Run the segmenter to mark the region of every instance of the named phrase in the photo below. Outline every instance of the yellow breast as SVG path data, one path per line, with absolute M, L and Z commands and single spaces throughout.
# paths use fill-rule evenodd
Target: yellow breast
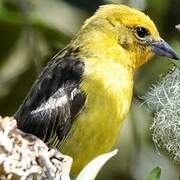
M 123 120 L 128 112 L 131 101 L 133 83 L 132 74 L 123 67 L 115 63 L 109 61 L 106 63 L 99 63 L 93 66 L 91 61 L 91 65 L 88 64 L 89 60 L 85 65 L 85 70 L 82 83 L 81 84 L 81 89 L 86 93 L 87 97 L 85 107 L 80 113 L 76 120 L 75 120 L 71 131 L 66 139 L 62 144 L 61 151 L 73 157 L 73 161 L 72 173 L 76 175 L 88 162 L 98 155 L 108 151 L 111 149 L 117 137 Z

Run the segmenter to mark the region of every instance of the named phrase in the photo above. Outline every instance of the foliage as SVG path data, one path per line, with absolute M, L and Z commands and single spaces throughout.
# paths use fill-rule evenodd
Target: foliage
M 160 180 L 161 172 L 161 168 L 157 166 L 158 167 L 153 168 L 145 179 L 146 180 Z

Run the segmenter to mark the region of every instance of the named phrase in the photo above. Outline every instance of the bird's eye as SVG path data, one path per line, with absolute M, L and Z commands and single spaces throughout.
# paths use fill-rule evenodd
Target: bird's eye
M 146 38 L 149 34 L 149 32 L 146 28 L 142 27 L 136 27 L 135 29 L 135 33 L 137 37 L 141 39 Z

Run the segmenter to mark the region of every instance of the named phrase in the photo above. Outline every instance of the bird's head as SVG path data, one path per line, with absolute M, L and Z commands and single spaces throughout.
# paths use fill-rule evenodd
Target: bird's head
M 82 47 L 88 47 L 88 51 L 85 51 L 89 53 L 106 57 L 109 56 L 110 59 L 114 58 L 117 61 L 122 61 L 119 62 L 132 67 L 135 69 L 147 61 L 155 54 L 168 57 L 174 59 L 179 59 L 175 51 L 161 38 L 157 29 L 153 22 L 148 16 L 141 12 L 133 8 L 128 7 L 124 5 L 104 5 L 99 8 L 95 15 L 88 19 L 83 26 L 78 35 L 81 41 Z

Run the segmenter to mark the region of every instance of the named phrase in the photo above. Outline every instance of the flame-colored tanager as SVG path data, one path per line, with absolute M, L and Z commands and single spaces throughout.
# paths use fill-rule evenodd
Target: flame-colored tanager
M 122 124 L 129 110 L 131 102 L 133 90 L 133 77 L 134 73 L 141 65 L 145 63 L 155 54 L 164 56 L 175 59 L 179 59 L 175 51 L 161 38 L 155 25 L 151 19 L 141 11 L 122 5 L 103 5 L 92 17 L 88 18 L 77 34 L 70 43 L 51 60 L 44 69 L 36 80 L 20 108 L 14 115 L 18 122 L 18 127 L 24 131 L 35 135 L 44 141 L 55 146 L 62 152 L 73 157 L 73 162 L 72 173 L 75 175 L 91 160 L 95 157 L 110 150 L 115 142 Z

